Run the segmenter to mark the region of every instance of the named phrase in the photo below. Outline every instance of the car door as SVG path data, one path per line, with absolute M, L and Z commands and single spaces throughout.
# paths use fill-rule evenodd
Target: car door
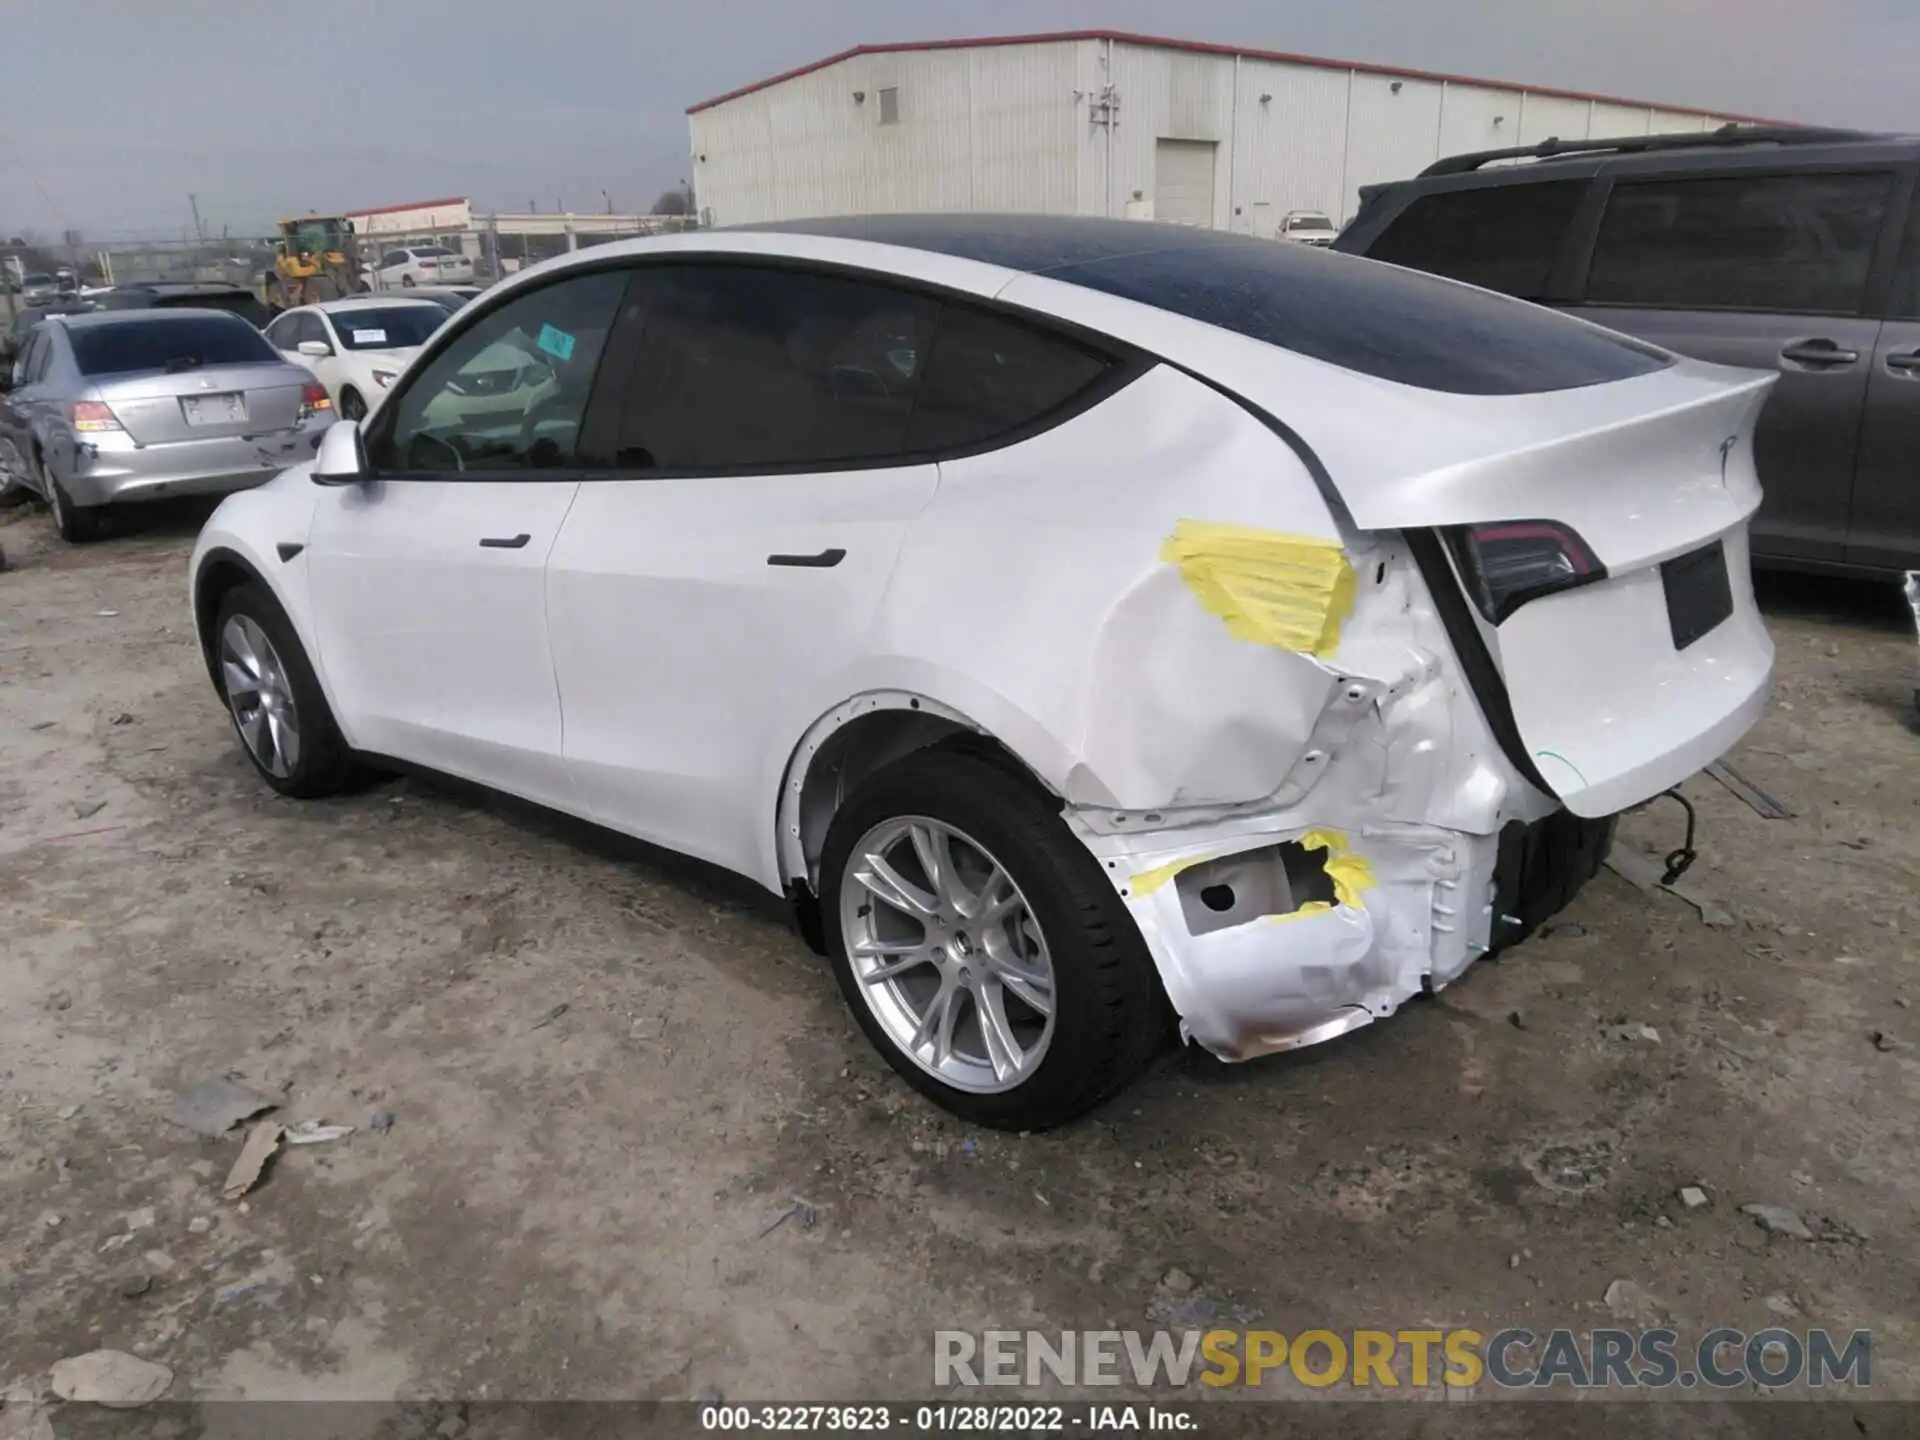
M 1847 547 L 1847 559 L 1851 564 L 1895 571 L 1920 571 L 1920 198 L 1905 221 L 1904 238 L 1896 258 L 1886 314 L 1872 355 Z
M 558 808 L 580 810 L 561 752 L 561 720 L 547 636 L 545 565 L 588 462 L 578 443 L 589 387 L 626 283 L 623 274 L 565 275 L 513 296 L 483 315 L 403 383 L 367 426 L 368 481 L 321 491 L 305 555 L 319 656 L 337 715 L 354 746 L 444 771 Z M 516 412 L 468 413 L 464 385 L 503 345 L 541 354 L 550 363 L 555 383 Z
M 1844 562 L 1863 413 L 1880 321 L 1865 311 L 1868 282 L 1898 179 L 1894 169 L 1811 169 L 1622 177 L 1607 193 L 1578 314 L 1695 358 L 1774 372 L 1780 375 L 1755 434 L 1755 460 L 1766 499 L 1752 529 L 1755 558 Z
M 906 529 L 935 493 L 937 466 L 902 454 L 936 302 L 877 283 L 823 273 L 716 262 L 639 269 L 604 391 L 615 471 L 586 477 L 548 565 L 548 604 L 570 770 L 600 823 L 747 874 L 758 874 L 786 751 L 813 717 L 844 700 Z
M 31 459 L 34 452 L 35 415 L 37 395 L 36 380 L 43 373 L 49 342 L 41 326 L 29 332 L 27 339 L 13 359 L 10 369 L 8 392 L 0 401 L 0 439 L 4 440 L 8 453 L 0 458 L 0 466 L 7 474 L 24 478 L 33 473 Z
M 344 349 L 333 318 L 323 310 L 316 308 L 305 311 L 298 339 L 302 342 L 317 341 L 327 346 L 327 354 L 309 359 L 309 364 L 337 407 L 340 402 L 340 391 L 348 376 L 347 364 L 343 359 Z

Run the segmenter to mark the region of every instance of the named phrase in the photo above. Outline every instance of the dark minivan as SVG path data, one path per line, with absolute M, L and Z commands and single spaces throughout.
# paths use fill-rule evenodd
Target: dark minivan
M 1559 308 L 1687 355 L 1780 374 L 1756 434 L 1756 460 L 1766 497 L 1752 532 L 1755 562 L 1782 567 L 1882 577 L 1920 568 L 1920 213 L 1915 196 L 1920 140 L 1828 130 L 1730 127 L 1708 133 L 1572 141 L 1450 157 L 1406 181 L 1370 188 L 1335 249 L 1437 274 Z

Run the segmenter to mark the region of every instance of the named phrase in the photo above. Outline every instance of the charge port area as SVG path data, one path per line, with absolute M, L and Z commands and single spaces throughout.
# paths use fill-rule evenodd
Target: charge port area
M 1333 903 L 1336 889 L 1326 869 L 1327 851 L 1289 841 L 1200 863 L 1181 870 L 1174 881 L 1188 933 L 1198 936 L 1242 925 L 1262 917 L 1288 915 L 1313 902 Z

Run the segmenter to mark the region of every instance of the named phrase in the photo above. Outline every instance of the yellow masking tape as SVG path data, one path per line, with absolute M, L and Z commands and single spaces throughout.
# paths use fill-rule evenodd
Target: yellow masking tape
M 1301 835 L 1298 842 L 1304 848 L 1325 850 L 1328 854 L 1324 867 L 1340 904 L 1352 907 L 1360 906 L 1360 894 L 1377 882 L 1365 857 L 1352 852 L 1343 833 L 1325 829 L 1312 829 Z M 1134 874 L 1130 880 L 1130 889 L 1134 897 L 1144 897 L 1157 891 L 1183 871 L 1214 857 L 1203 854 L 1181 858 Z M 1275 920 L 1291 919 L 1327 911 L 1333 908 L 1325 901 L 1308 901 L 1292 912 L 1263 918 Z
M 1333 885 L 1337 900 L 1343 905 L 1359 907 L 1361 892 L 1372 887 L 1376 882 L 1370 866 L 1364 857 L 1351 852 L 1344 833 L 1316 828 L 1301 835 L 1299 842 L 1303 847 L 1323 849 L 1327 852 L 1325 869 Z
M 1131 879 L 1131 887 L 1135 896 L 1146 896 L 1160 888 L 1182 871 L 1211 857 L 1195 856 L 1176 860 L 1135 874 Z
M 1161 550 L 1161 560 L 1178 566 L 1186 583 L 1206 610 L 1222 619 L 1236 638 L 1317 656 L 1329 655 L 1338 645 L 1341 624 L 1353 608 L 1357 583 L 1356 573 L 1338 542 L 1215 522 L 1181 519 Z

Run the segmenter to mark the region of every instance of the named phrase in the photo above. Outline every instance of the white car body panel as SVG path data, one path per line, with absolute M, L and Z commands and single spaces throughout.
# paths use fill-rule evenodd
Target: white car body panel
M 934 496 L 939 472 L 932 464 L 828 473 L 583 484 L 548 570 L 548 603 L 559 689 L 566 709 L 565 760 L 600 823 L 750 875 L 779 890 L 769 819 L 769 770 L 783 768 L 800 733 L 815 716 L 852 694 L 849 671 L 873 649 L 872 629 L 907 529 Z M 846 552 L 840 564 L 813 567 L 769 564 L 769 555 L 812 556 L 837 548 Z
M 1761 502 L 1751 434 L 1773 377 L 1692 361 L 1612 384 L 1518 396 L 1449 395 L 1368 377 L 1141 305 L 1036 276 L 1022 276 L 1001 295 L 1133 341 L 1205 376 L 1282 418 L 1321 462 L 1353 528 L 1363 532 L 1549 517 L 1578 531 L 1614 578 L 1590 591 L 1544 597 L 1511 616 L 1491 640 L 1531 755 L 1568 808 L 1588 816 L 1607 815 L 1681 780 L 1724 751 L 1758 716 L 1770 684 L 1773 651 L 1752 599 L 1744 530 Z M 1657 566 L 1717 538 L 1727 543 L 1735 593 L 1734 633 L 1672 656 Z M 1697 686 L 1691 706 L 1670 703 L 1688 685 Z
M 301 561 L 308 575 L 312 628 L 344 734 L 355 748 L 426 764 L 528 799 L 568 810 L 578 805 L 561 751 L 561 718 L 545 611 L 545 568 L 578 486 L 559 482 L 410 481 L 323 488 Z M 521 543 L 486 547 L 485 540 Z
M 1061 799 L 1066 826 L 1098 861 L 1138 924 L 1188 1036 L 1228 1059 L 1329 1039 L 1450 980 L 1499 940 L 1492 903 L 1503 827 L 1568 810 L 1599 817 L 1655 795 L 1731 746 L 1765 703 L 1773 653 L 1748 583 L 1744 527 L 1758 503 L 1750 440 L 1767 379 L 1685 361 L 1635 379 L 1529 396 L 1436 393 L 1373 378 L 1124 299 L 939 253 L 812 235 L 719 231 L 596 247 L 592 263 L 666 253 L 772 255 L 862 267 L 1052 316 L 1137 346 L 1160 361 L 1094 407 L 1013 445 L 926 464 L 795 475 L 531 483 L 385 482 L 320 490 L 297 471 L 220 507 L 195 552 L 238 555 L 273 586 L 311 652 L 349 743 L 490 784 L 730 867 L 773 889 L 815 884 L 822 819 L 806 801 L 810 768 L 846 727 L 880 710 L 940 719 L 991 736 Z M 1529 765 L 1515 763 L 1465 668 L 1446 611 L 1403 532 L 1524 517 L 1571 525 L 1609 569 L 1606 579 L 1534 600 L 1478 632 L 1503 681 Z M 1186 521 L 1222 522 L 1344 555 L 1359 579 L 1335 642 L 1317 653 L 1239 638 L 1209 609 L 1162 546 Z M 1683 651 L 1669 637 L 1659 564 L 1718 538 L 1727 546 L 1734 615 Z M 1301 906 L 1284 896 L 1211 918 L 1195 910 L 1197 879 L 1227 866 L 1270 878 L 1287 846 L 1352 879 L 1331 903 Z M 469 308 L 490 307 L 585 257 L 563 257 L 518 274 Z M 841 550 L 832 568 L 768 566 L 767 556 Z M 523 549 L 481 549 L 480 538 L 526 532 Z M 295 562 L 271 559 L 289 540 L 309 547 Z

